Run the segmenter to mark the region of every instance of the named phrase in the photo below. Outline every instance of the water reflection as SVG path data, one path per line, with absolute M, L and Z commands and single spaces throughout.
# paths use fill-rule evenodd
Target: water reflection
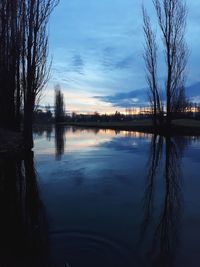
M 39 125 L 34 125 L 34 138 L 39 137 L 46 136 L 44 137 L 48 140 L 47 141 L 51 142 L 53 130 L 53 126 L 54 125 L 50 124 L 45 126 Z
M 63 126 L 57 125 L 56 124 L 55 131 L 55 145 L 56 153 L 55 151 L 56 159 L 57 160 L 61 160 L 63 153 L 64 155 L 65 149 L 65 128 Z
M 50 266 L 47 259 L 48 259 L 48 247 L 47 228 L 46 221 L 42 204 L 40 200 L 37 184 L 37 179 L 34 167 L 33 156 L 33 152 L 28 152 L 22 158 L 0 157 L 0 210 L 1 214 L 0 227 L 0 266 L 5 267 L 17 266 L 21 267 Z
M 97 148 L 105 144 L 109 144 L 116 139 L 119 145 L 124 137 L 124 143 L 127 148 L 131 144 L 125 141 L 129 140 L 131 143 L 133 139 L 138 141 L 143 140 L 150 141 L 151 134 L 146 134 L 141 132 L 123 131 L 116 130 L 91 128 L 87 128 L 72 126 L 63 126 L 59 125 L 54 127 L 50 125 L 46 127 L 35 127 L 34 138 L 36 150 L 35 151 L 37 154 L 41 149 L 43 154 L 55 154 L 56 160 L 60 161 L 65 154 L 67 153 L 79 151 L 85 151 L 92 148 Z M 67 150 L 66 147 L 66 140 L 67 142 Z
M 40 138 L 36 139 L 36 147 L 37 169 L 41 178 L 41 195 L 48 213 L 51 245 L 51 256 L 56 266 L 63 266 L 67 263 L 71 266 L 120 266 L 157 266 L 162 267 L 185 266 L 185 258 L 195 254 L 194 261 L 198 258 L 199 252 L 197 243 L 200 239 L 200 235 L 198 230 L 200 219 L 198 202 L 199 204 L 199 155 L 200 143 L 197 137 L 175 137 L 153 135 L 136 132 L 105 130 L 97 130 L 90 128 L 64 127 L 60 129 L 53 128 L 52 141 L 46 139 L 46 131 Z M 183 195 L 187 201 L 184 205 L 184 217 L 183 214 Z M 191 232 L 195 236 L 196 244 L 191 239 Z M 144 202 L 141 207 L 141 198 Z M 109 259 L 111 263 L 106 265 Z M 128 265 L 127 261 L 133 263 Z M 67 140 L 67 147 L 64 145 Z
M 153 232 L 148 250 L 148 258 L 151 260 L 152 266 L 167 266 L 169 267 L 174 266 L 176 258 L 176 253 L 179 246 L 181 222 L 181 218 L 183 202 L 181 180 L 181 160 L 184 150 L 189 142 L 189 138 L 179 137 L 180 138 L 158 136 L 154 135 L 152 138 L 149 160 L 149 164 L 144 196 L 144 217 L 142 225 L 141 238 L 141 243 L 148 236 L 149 232 Z M 156 215 L 155 203 L 156 185 L 156 179 L 160 173 L 163 173 L 163 183 L 164 189 L 160 207 L 156 209 L 159 210 Z M 153 231 L 149 228 L 152 227 Z
M 155 176 L 156 176 L 159 165 L 162 155 L 163 143 L 163 139 L 161 136 L 153 135 L 152 138 L 150 146 L 150 151 L 149 156 L 148 167 L 146 183 L 144 195 L 144 221 L 142 227 L 142 238 L 146 233 L 147 229 L 153 218 L 154 204 L 155 184 Z

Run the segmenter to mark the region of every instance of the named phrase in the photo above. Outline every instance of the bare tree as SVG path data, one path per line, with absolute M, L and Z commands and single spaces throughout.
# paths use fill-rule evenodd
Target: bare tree
M 162 106 L 159 93 L 157 79 L 157 51 L 156 36 L 151 27 L 150 19 L 144 7 L 142 7 L 143 15 L 143 28 L 145 40 L 144 55 L 143 55 L 146 67 L 146 77 L 147 81 L 150 91 L 149 97 L 153 112 L 154 122 L 154 126 L 157 126 L 157 120 L 158 114 L 160 119 L 162 112 Z
M 178 101 L 184 87 L 185 79 L 185 72 L 188 54 L 188 50 L 184 38 L 186 22 L 187 13 L 187 9 L 184 0 L 152 0 L 156 11 L 159 25 L 162 33 L 162 37 L 165 50 L 165 56 L 167 68 L 166 89 L 166 102 L 167 120 L 167 124 L 171 125 L 172 115 L 175 110 Z
M 23 113 L 23 124 L 25 144 L 27 148 L 32 148 L 33 144 L 32 133 L 33 110 L 34 110 L 35 103 L 39 97 L 49 77 L 49 64 L 47 64 L 48 50 L 48 40 L 47 25 L 49 17 L 53 9 L 59 0 L 1 0 L 0 5 L 0 125 L 6 128 L 20 128 L 20 113 Z
M 11 1 L 6 0 L 2 0 L 0 4 L 0 122 L 2 127 L 9 128 L 15 128 L 16 124 L 15 120 L 17 111 L 16 104 L 16 97 L 18 101 L 20 94 L 18 93 L 19 87 L 19 78 L 18 80 L 20 54 L 19 52 L 20 40 L 19 36 L 21 3 L 19 0 Z
M 173 104 L 173 114 L 176 116 L 185 112 L 189 104 L 189 102 L 185 94 L 185 89 L 183 86 L 182 88 L 180 87 L 178 91 L 178 96 L 174 99 Z
M 24 116 L 24 137 L 26 144 L 26 148 L 32 148 L 33 146 L 32 130 L 33 114 L 35 103 L 45 85 L 48 80 L 49 76 L 49 65 L 47 64 L 48 48 L 48 42 L 47 25 L 50 14 L 55 6 L 58 2 L 58 0 L 23 0 L 23 33 L 22 40 L 23 38 L 22 53 L 22 88 L 23 94 Z

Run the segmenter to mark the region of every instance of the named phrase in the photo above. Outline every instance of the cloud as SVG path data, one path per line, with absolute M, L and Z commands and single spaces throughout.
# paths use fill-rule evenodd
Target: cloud
M 128 56 L 119 61 L 117 63 L 115 66 L 117 69 L 123 69 L 132 68 L 134 64 L 134 57 L 132 56 Z
M 115 107 L 119 107 L 124 108 L 134 107 L 147 106 L 148 102 L 148 100 L 147 89 L 140 89 L 132 91 L 131 91 L 127 93 L 118 93 L 113 95 L 103 96 L 97 96 L 94 98 L 100 99 L 100 100 L 105 102 L 110 103 Z
M 145 88 L 134 90 L 127 92 L 124 90 L 119 93 L 104 95 L 106 94 L 98 95 L 94 96 L 94 92 L 90 92 L 90 90 L 81 90 L 81 85 L 79 91 L 78 89 L 74 90 L 72 87 L 64 88 L 65 84 L 60 83 L 63 90 L 65 96 L 65 100 L 66 106 L 68 112 L 72 112 L 74 111 L 78 113 L 92 113 L 96 111 L 102 113 L 114 113 L 117 109 L 117 111 L 124 112 L 126 108 L 141 107 L 145 107 L 149 105 L 148 98 L 148 90 L 149 89 Z M 199 102 L 200 100 L 200 82 L 199 82 L 186 87 L 186 94 L 190 101 Z M 44 106 L 48 104 L 53 105 L 54 96 L 54 92 L 53 88 L 49 87 L 45 95 L 45 101 L 43 101 Z M 93 82 L 95 83 L 95 79 Z
M 200 82 L 198 82 L 196 83 L 191 85 L 186 88 L 186 95 L 189 97 L 196 97 L 200 96 Z
M 134 63 L 135 57 L 132 52 L 132 51 L 127 50 L 123 51 L 119 51 L 114 47 L 107 47 L 102 50 L 102 60 L 101 62 L 103 67 L 107 70 L 113 71 L 126 70 L 130 68 L 134 68 Z M 123 75 L 122 72 L 121 74 Z
M 152 1 L 132 0 L 115 0 L 114 5 L 112 0 L 90 1 L 92 0 L 60 0 L 59 4 L 54 11 L 50 19 L 50 32 L 49 47 L 50 55 L 53 55 L 52 76 L 48 86 L 49 87 L 59 82 L 66 93 L 73 90 L 76 94 L 88 94 L 92 97 L 98 96 L 101 101 L 97 104 L 110 103 L 115 107 L 129 107 L 135 105 L 144 105 L 148 99 L 146 87 L 144 60 L 142 56 L 144 40 L 142 28 L 141 3 L 144 3 L 151 17 L 152 25 L 157 33 L 158 49 L 158 75 L 159 83 L 163 85 L 165 78 L 165 71 L 162 41 L 153 6 Z M 189 12 L 188 17 L 186 37 L 190 52 L 187 75 L 188 84 L 192 84 L 199 81 L 200 73 L 199 65 L 200 59 L 199 46 L 200 48 L 200 29 L 199 25 L 200 9 L 200 4 L 199 0 L 192 0 L 188 5 Z M 129 98 L 130 90 L 132 94 Z M 145 88 L 140 90 L 137 88 Z
M 95 98 L 99 99 L 104 102 L 110 103 L 111 104 L 115 107 L 127 108 L 132 107 L 144 107 L 148 105 L 149 105 L 148 98 L 148 88 L 142 88 L 144 89 L 139 89 L 131 91 L 127 93 L 119 93 L 111 95 L 103 96 L 95 96 Z M 200 82 L 199 82 L 186 87 L 186 96 L 192 101 L 199 102 L 200 98 Z M 161 95 L 161 96 L 164 101 L 164 93 L 162 90 Z
M 72 70 L 79 73 L 79 74 L 83 74 L 84 64 L 84 62 L 81 56 L 82 55 L 77 54 L 72 57 L 72 61 L 71 66 L 72 64 Z

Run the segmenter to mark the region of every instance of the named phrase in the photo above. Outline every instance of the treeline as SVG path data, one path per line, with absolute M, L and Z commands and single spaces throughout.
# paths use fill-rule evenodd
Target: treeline
M 35 123 L 53 123 L 57 124 L 63 122 L 65 122 L 68 118 L 65 111 L 65 104 L 64 95 L 59 84 L 58 83 L 55 87 L 54 106 L 54 112 L 51 111 L 51 107 L 46 105 L 45 110 L 40 109 L 36 109 L 34 112 L 33 121 Z
M 32 129 L 33 113 L 36 101 L 40 98 L 41 92 L 48 79 L 49 73 L 49 65 L 47 64 L 48 48 L 48 40 L 47 25 L 50 13 L 58 2 L 58 0 L 1 0 L 0 5 L 0 125 L 7 129 L 18 130 L 23 129 L 24 138 L 26 147 L 31 148 L 33 147 Z
M 54 121 L 53 112 L 52 114 L 51 110 L 49 106 L 47 106 L 46 105 L 45 110 L 39 109 L 35 109 L 33 115 L 33 123 L 40 124 L 47 123 L 45 124 L 53 123 Z
M 118 112 L 114 114 L 102 114 L 96 113 L 88 115 L 89 114 L 78 114 L 74 113 L 73 112 L 71 116 L 65 116 L 65 122 L 112 122 L 116 121 L 121 122 L 126 121 L 128 122 L 134 120 L 150 120 L 154 119 L 154 115 L 148 112 L 144 113 L 143 110 L 141 113 L 135 114 L 125 114 Z M 180 119 L 200 119 L 200 105 L 190 104 L 190 106 L 188 106 L 187 110 L 176 113 L 176 116 L 173 118 Z M 166 116 L 164 116 L 165 120 Z
M 100 114 L 97 112 L 92 113 L 94 114 L 78 114 L 74 112 L 73 111 L 72 115 L 67 117 L 66 119 L 71 122 L 105 122 L 124 121 L 130 121 L 134 119 L 144 119 L 149 118 L 149 115 L 145 114 L 124 114 L 117 111 L 113 114 Z
M 122 121 L 143 120 L 147 119 L 154 120 L 154 115 L 150 107 L 146 108 L 140 108 L 139 111 L 134 108 L 132 109 L 130 108 L 125 110 L 125 113 L 121 113 L 117 111 L 112 114 L 99 114 L 97 111 L 92 114 L 79 114 L 72 111 L 72 114 L 68 114 L 61 112 L 61 116 L 59 115 L 56 117 L 48 106 L 44 110 L 38 109 L 34 111 L 34 124 L 41 124 L 45 123 L 46 124 L 68 122 L 107 122 Z M 200 120 L 200 104 L 196 103 L 188 102 L 186 107 L 175 114 L 173 114 L 173 119 L 195 119 Z M 164 112 L 164 118 L 167 116 Z M 63 98 L 62 94 L 61 95 Z

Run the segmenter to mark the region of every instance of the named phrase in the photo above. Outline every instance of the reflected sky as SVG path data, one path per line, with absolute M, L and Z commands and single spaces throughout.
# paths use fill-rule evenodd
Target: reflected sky
M 114 138 L 116 141 L 116 143 L 121 143 L 122 139 L 126 141 L 124 143 L 128 148 L 130 145 L 134 147 L 138 146 L 137 141 L 143 139 L 144 139 L 144 142 L 149 142 L 152 135 L 138 132 L 121 131 L 117 131 L 106 129 L 107 130 L 101 129 L 88 129 L 72 127 L 65 127 L 63 135 L 64 143 L 67 148 L 66 153 L 70 152 L 86 151 L 95 149 L 102 145 L 109 144 Z M 42 154 L 40 155 L 49 154 L 55 154 L 55 146 L 54 142 L 55 136 L 55 129 L 52 129 L 51 138 L 47 135 L 47 130 L 45 129 L 39 132 L 35 132 L 34 136 L 35 144 L 35 151 L 37 155 Z M 129 140 L 127 144 L 126 143 Z
M 176 266 L 187 266 L 198 267 L 200 235 L 199 227 L 200 221 L 199 181 L 200 141 L 198 137 L 161 137 L 148 134 L 120 131 L 89 129 L 66 127 L 61 130 L 57 129 L 60 134 L 56 134 L 56 130 L 52 128 L 51 133 L 47 134 L 45 129 L 35 132 L 35 158 L 41 196 L 47 212 L 53 259 L 57 266 L 63 266 L 63 262 L 79 267 L 81 261 L 77 262 L 77 252 L 81 260 L 88 264 L 84 266 L 124 266 L 165 266 L 169 267 Z M 89 254 L 91 260 L 87 263 Z

